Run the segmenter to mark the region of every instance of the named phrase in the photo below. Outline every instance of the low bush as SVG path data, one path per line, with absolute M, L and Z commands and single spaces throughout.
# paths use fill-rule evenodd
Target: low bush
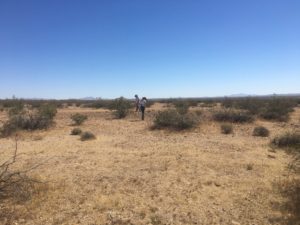
M 173 129 L 180 130 L 189 129 L 194 127 L 198 125 L 198 121 L 195 115 L 194 115 L 190 113 L 185 114 L 181 114 L 177 111 L 172 109 L 168 109 L 170 110 L 162 111 L 157 113 L 154 119 L 154 123 L 153 128 L 156 129 L 168 128 Z
M 214 120 L 215 120 L 219 122 L 223 122 L 240 123 L 247 123 L 252 122 L 254 121 L 254 117 L 248 113 L 246 112 L 239 111 L 223 110 L 225 111 L 216 112 L 213 116 Z
M 293 107 L 297 106 L 296 105 L 296 102 L 292 100 L 284 99 L 277 99 L 275 98 L 273 99 L 267 103 L 265 108 L 263 108 L 260 114 L 261 117 L 268 120 L 283 121 L 287 121 L 289 118 L 289 113 L 293 111 Z
M 80 135 L 82 132 L 83 131 L 79 128 L 74 128 L 73 130 L 72 128 L 71 135 Z
M 189 109 L 189 105 L 187 101 L 177 101 L 173 103 L 175 104 L 174 105 L 178 113 L 182 115 L 187 114 Z
M 234 108 L 239 109 L 246 110 L 252 115 L 256 115 L 262 118 L 267 120 L 282 121 L 287 121 L 289 118 L 289 114 L 297 104 L 297 99 L 293 98 L 275 97 L 270 98 L 249 98 L 227 99 L 223 99 L 222 105 L 226 108 Z
M 84 141 L 96 139 L 95 135 L 92 133 L 88 131 L 85 132 L 84 131 L 81 135 L 81 139 L 80 137 L 81 141 Z
M 268 137 L 270 132 L 269 131 L 268 129 L 262 126 L 258 126 L 254 128 L 253 132 L 253 136 L 266 137 Z
M 44 106 L 43 106 L 37 110 L 33 111 L 24 111 L 24 110 L 15 115 L 10 115 L 9 120 L 5 122 L 0 131 L 1 137 L 6 137 L 10 135 L 20 129 L 21 130 L 29 130 L 46 129 L 50 127 L 53 123 L 53 119 L 56 113 L 56 108 L 52 106 L 46 105 Z
M 115 100 L 113 104 L 114 114 L 118 119 L 125 118 L 128 114 L 131 107 L 131 105 L 130 101 L 129 101 L 123 97 L 122 97 L 115 99 Z
M 13 100 L 11 107 L 10 107 L 8 112 L 9 114 L 9 116 L 13 116 L 18 114 L 23 113 L 24 107 L 24 103 L 21 101 L 15 100 L 14 102 Z
M 71 116 L 72 121 L 73 119 L 74 125 L 81 125 L 84 121 L 88 119 L 87 115 L 79 114 L 81 113 L 77 113 L 72 115 Z
M 232 124 L 226 123 L 224 124 L 222 124 L 221 127 L 221 132 L 224 134 L 229 134 L 233 133 L 233 128 Z
M 56 105 L 50 104 L 44 104 L 46 105 L 41 105 L 38 109 L 38 115 L 40 116 L 48 119 L 51 120 L 54 118 L 57 113 L 57 109 Z
M 289 132 L 287 133 L 286 133 L 273 139 L 271 143 L 276 146 L 278 147 L 287 148 L 294 148 L 298 150 L 299 152 L 300 148 L 300 133 L 292 132 L 294 133 Z

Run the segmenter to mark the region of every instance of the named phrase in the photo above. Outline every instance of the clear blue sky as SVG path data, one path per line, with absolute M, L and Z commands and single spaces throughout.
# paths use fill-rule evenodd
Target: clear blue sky
M 135 94 L 150 97 L 186 97 L 221 96 L 240 93 L 253 94 L 300 93 L 300 0 L 143 0 L 25 0 L 0 0 L 0 98 L 12 97 L 13 93 L 16 97 L 69 98 L 77 98 L 89 96 L 108 98 L 114 98 L 120 96 L 131 97 Z

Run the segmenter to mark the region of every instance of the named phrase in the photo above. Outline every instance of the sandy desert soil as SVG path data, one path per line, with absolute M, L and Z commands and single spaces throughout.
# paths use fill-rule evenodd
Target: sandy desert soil
M 234 135 L 225 135 L 220 133 L 220 124 L 204 119 L 197 128 L 190 131 L 176 132 L 149 129 L 154 111 L 160 109 L 162 105 L 154 105 L 147 112 L 145 121 L 140 121 L 137 115 L 132 112 L 129 117 L 123 120 L 113 119 L 110 111 L 71 107 L 59 110 L 55 120 L 57 125 L 47 131 L 21 132 L 18 144 L 19 153 L 17 167 L 27 168 L 38 163 L 44 164 L 32 172 L 32 175 L 47 183 L 29 200 L 16 203 L 7 198 L 0 206 L 2 213 L 0 223 L 7 224 L 48 225 L 53 224 L 141 224 L 203 224 L 211 225 L 215 224 L 252 225 L 282 224 L 283 215 L 281 208 L 285 200 L 276 189 L 276 183 L 288 176 L 287 166 L 291 157 L 279 150 L 273 151 L 269 145 L 270 139 L 278 134 L 298 126 L 300 115 L 300 108 L 296 109 L 288 123 L 278 123 L 262 121 L 244 125 L 234 125 Z M 98 138 L 90 141 L 80 141 L 78 136 L 69 135 L 72 129 L 70 115 L 76 112 L 87 114 L 89 118 L 80 128 L 85 131 L 92 131 Z M 0 160 L 7 159 L 12 153 L 15 145 L 13 138 L 0 139 Z M 264 138 L 251 136 L 254 125 L 264 125 L 271 131 L 270 137 Z M 0 119 L 5 120 L 5 115 L 2 111 Z

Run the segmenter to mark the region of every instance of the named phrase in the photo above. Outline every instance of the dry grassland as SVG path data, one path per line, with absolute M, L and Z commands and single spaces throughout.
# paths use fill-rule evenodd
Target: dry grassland
M 300 112 L 299 107 L 292 115 L 292 119 L 287 123 L 256 121 L 252 124 L 234 125 L 234 134 L 223 135 L 220 130 L 220 124 L 209 120 L 210 108 L 204 109 L 203 120 L 197 128 L 190 131 L 178 132 L 149 129 L 154 112 L 162 108 L 161 104 L 156 104 L 146 111 L 146 121 L 141 121 L 133 111 L 128 118 L 121 120 L 113 119 L 110 111 L 71 107 L 59 110 L 55 119 L 56 125 L 47 131 L 20 132 L 18 163 L 15 167 L 26 168 L 41 162 L 43 164 L 31 173 L 45 184 L 39 185 L 30 200 L 17 202 L 7 198 L 0 206 L 0 224 L 26 224 L 30 225 L 81 224 L 91 225 L 96 224 L 154 224 L 200 224 L 211 225 L 216 224 L 255 225 L 281 224 L 285 216 L 281 207 L 286 201 L 276 189 L 276 184 L 289 175 L 287 168 L 290 158 L 284 151 L 272 150 L 269 144 L 271 138 L 285 131 L 297 128 L 299 124 Z M 88 115 L 88 119 L 80 128 L 84 131 L 90 131 L 96 135 L 96 140 L 80 141 L 79 136 L 69 135 L 73 128 L 70 116 L 77 112 Z M 0 159 L 6 159 L 12 154 L 15 144 L 13 138 L 0 139 Z M 270 129 L 270 138 L 252 137 L 253 128 L 257 125 L 262 125 Z M 0 120 L 5 120 L 5 112 L 0 112 Z

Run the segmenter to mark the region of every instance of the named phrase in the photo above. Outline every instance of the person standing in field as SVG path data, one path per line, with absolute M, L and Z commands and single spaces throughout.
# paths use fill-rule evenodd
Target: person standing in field
M 143 97 L 140 101 L 139 106 L 140 104 L 140 108 L 142 115 L 142 120 L 144 120 L 144 114 L 147 101 L 146 97 Z
M 135 96 L 135 102 L 136 112 L 140 111 L 140 106 L 139 103 L 140 105 L 140 100 L 137 94 Z

